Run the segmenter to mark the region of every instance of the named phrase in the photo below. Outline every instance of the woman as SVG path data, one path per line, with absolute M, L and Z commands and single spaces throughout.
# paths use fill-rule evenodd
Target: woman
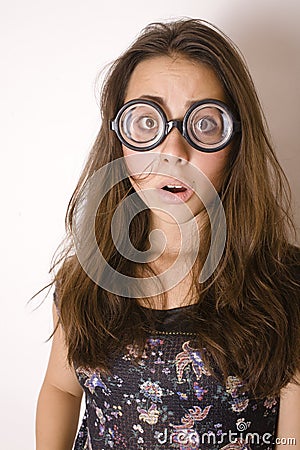
M 287 183 L 269 142 L 264 120 L 251 78 L 238 52 L 230 40 L 210 24 L 199 20 L 181 20 L 173 22 L 149 25 L 132 45 L 112 66 L 107 76 L 101 99 L 102 125 L 89 159 L 71 200 L 68 211 L 69 235 L 74 237 L 60 260 L 62 264 L 54 280 L 56 287 L 54 315 L 55 329 L 48 368 L 39 398 L 37 417 L 37 449 L 71 449 L 75 438 L 82 392 L 86 392 L 86 412 L 75 442 L 75 449 L 125 448 L 142 449 L 176 448 L 181 449 L 264 449 L 281 448 L 280 439 L 294 438 L 298 443 L 282 441 L 285 448 L 300 448 L 299 328 L 299 255 L 287 238 L 289 225 Z M 151 233 L 155 230 L 163 231 L 166 241 L 161 252 L 161 235 Z M 116 232 L 112 238 L 114 216 L 118 212 Z M 206 259 L 210 259 L 209 270 L 205 272 Z M 211 252 L 215 242 L 222 243 Z M 99 263 L 99 250 L 104 259 Z M 143 284 L 147 276 L 151 284 Z M 135 249 L 140 252 L 134 260 Z

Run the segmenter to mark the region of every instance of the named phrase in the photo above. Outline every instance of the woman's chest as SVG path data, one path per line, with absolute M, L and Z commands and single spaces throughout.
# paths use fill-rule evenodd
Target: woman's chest
M 90 372 L 78 369 L 77 373 L 81 384 L 86 393 L 88 412 L 92 428 L 101 434 L 103 440 L 108 440 L 112 430 L 125 441 L 130 435 L 131 449 L 158 449 L 164 443 L 170 448 L 193 449 L 198 442 L 201 449 L 226 449 L 233 439 L 240 438 L 240 446 L 232 447 L 238 449 L 272 448 L 263 440 L 263 436 L 274 436 L 278 412 L 278 399 L 266 399 L 258 401 L 250 398 L 244 390 L 242 381 L 233 376 L 227 378 L 225 386 L 218 382 L 205 365 L 198 350 L 194 348 L 192 341 L 194 336 L 165 334 L 161 333 L 148 338 L 143 354 L 138 363 L 132 363 L 136 350 L 133 346 L 128 346 L 127 351 L 116 360 L 113 369 L 112 375 L 104 378 L 96 371 Z M 246 446 L 246 437 L 252 433 L 257 435 L 258 444 Z

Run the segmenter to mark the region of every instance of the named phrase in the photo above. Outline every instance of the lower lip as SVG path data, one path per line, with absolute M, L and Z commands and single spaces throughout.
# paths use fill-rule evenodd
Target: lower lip
M 162 201 L 163 201 L 170 204 L 180 204 L 189 200 L 193 194 L 193 190 L 189 189 L 186 190 L 181 192 L 175 193 L 170 192 L 163 189 L 158 189 L 158 193 Z

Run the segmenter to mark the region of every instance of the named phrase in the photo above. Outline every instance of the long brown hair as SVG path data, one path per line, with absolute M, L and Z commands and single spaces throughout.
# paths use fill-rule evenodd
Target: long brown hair
M 299 285 L 297 280 L 298 252 L 289 243 L 289 232 L 293 229 L 290 217 L 290 194 L 288 184 L 271 146 L 265 121 L 253 83 L 242 57 L 230 39 L 214 26 L 202 20 L 185 19 L 166 23 L 153 23 L 146 27 L 129 49 L 112 64 L 104 82 L 101 98 L 101 128 L 79 181 L 70 201 L 66 217 L 67 235 L 70 239 L 56 265 L 59 269 L 54 277 L 61 324 L 64 330 L 70 363 L 109 371 L 112 358 L 128 344 L 134 342 L 141 351 L 147 333 L 138 301 L 111 293 L 89 278 L 78 261 L 72 240 L 74 217 L 84 186 L 97 170 L 122 156 L 122 147 L 115 134 L 109 128 L 109 122 L 123 104 L 129 79 L 136 66 L 145 59 L 161 55 L 178 56 L 209 65 L 219 78 L 230 106 L 241 122 L 242 132 L 232 145 L 220 194 L 227 220 L 227 242 L 220 264 L 210 279 L 201 285 L 196 282 L 200 273 L 195 273 L 195 286 L 199 294 L 198 312 L 193 316 L 198 326 L 198 343 L 216 363 L 225 379 L 230 373 L 241 377 L 256 396 L 275 395 L 292 379 L 299 365 L 300 331 Z M 118 271 L 129 276 L 136 276 L 137 265 L 117 252 L 110 231 L 111 221 L 115 210 L 122 200 L 133 192 L 130 182 L 127 178 L 114 186 L 103 200 L 95 221 L 95 232 L 98 244 L 107 262 Z M 129 231 L 132 244 L 140 251 L 146 250 L 150 228 L 149 210 L 144 210 L 133 219 Z

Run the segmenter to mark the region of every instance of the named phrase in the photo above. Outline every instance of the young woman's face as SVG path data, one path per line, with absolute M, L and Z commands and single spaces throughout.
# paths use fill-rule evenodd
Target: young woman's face
M 206 99 L 213 99 L 225 102 L 226 98 L 221 84 L 213 70 L 207 66 L 181 57 L 173 58 L 166 56 L 152 58 L 139 63 L 133 72 L 129 81 L 125 98 L 125 102 L 135 99 L 143 99 L 152 100 L 160 106 L 169 120 L 175 119 L 182 120 L 187 110 L 193 103 Z M 144 152 L 141 157 L 145 157 L 145 172 L 152 154 L 159 158 L 172 175 L 171 177 L 154 172 L 146 176 L 131 176 L 130 180 L 136 192 L 140 193 L 144 189 L 159 189 L 160 198 L 163 203 L 173 203 L 185 201 L 195 217 L 203 208 L 203 204 L 197 195 L 189 190 L 184 194 L 177 194 L 161 189 L 166 185 L 172 185 L 172 176 L 174 177 L 173 185 L 180 185 L 180 177 L 187 178 L 187 169 L 191 164 L 208 178 L 217 191 L 220 187 L 230 145 L 221 150 L 214 153 L 205 153 L 194 148 L 186 141 L 177 128 L 174 128 L 160 145 L 152 150 Z M 123 146 L 123 152 L 124 156 L 140 153 Z

